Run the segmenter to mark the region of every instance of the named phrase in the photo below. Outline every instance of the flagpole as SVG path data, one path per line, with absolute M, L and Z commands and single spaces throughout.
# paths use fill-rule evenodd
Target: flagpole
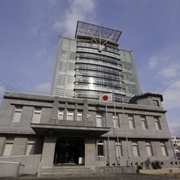
M 124 105 L 122 102 L 122 110 L 123 116 L 123 120 L 125 127 L 125 133 L 126 143 L 128 155 L 127 164 L 127 166 L 130 166 L 130 159 L 129 148 L 129 144 L 127 134 L 127 129 L 125 120 L 124 115 Z
M 115 127 L 116 129 L 116 133 L 117 145 L 118 149 L 116 149 L 116 143 L 115 146 L 115 150 L 119 151 L 118 152 L 118 153 L 116 152 L 117 165 L 120 164 L 120 153 L 121 155 L 120 146 L 118 134 L 117 127 Z M 116 110 L 115 103 L 115 96 L 114 91 L 112 91 L 113 98 L 114 110 L 115 119 L 117 116 L 117 123 L 119 123 Z M 119 157 L 118 156 L 119 153 Z
M 107 153 L 108 165 L 111 166 L 111 160 L 109 146 L 109 132 L 107 132 L 107 141 L 108 139 L 107 144 Z M 107 110 L 107 102 L 106 105 L 106 123 L 108 123 Z

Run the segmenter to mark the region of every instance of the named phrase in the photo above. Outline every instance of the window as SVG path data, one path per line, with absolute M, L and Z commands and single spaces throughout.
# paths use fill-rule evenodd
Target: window
M 132 145 L 133 155 L 135 156 L 139 156 L 138 144 L 135 142 L 133 142 Z
M 161 150 L 163 156 L 167 156 L 167 151 L 165 143 L 161 142 L 160 144 Z
M 34 154 L 35 146 L 36 142 L 34 140 L 30 139 L 29 138 L 27 145 L 25 155 L 30 155 Z
M 147 122 L 145 116 L 141 116 L 141 119 L 142 129 L 147 129 L 148 127 L 147 126 Z
M 120 158 L 118 157 L 122 157 L 122 146 L 120 142 L 116 142 L 115 144 L 116 156 L 116 157 Z
M 146 142 L 146 147 L 147 155 L 149 156 L 153 156 L 152 147 L 150 142 Z
M 129 127 L 130 129 L 134 129 L 135 128 L 134 119 L 132 115 L 128 115 Z
M 5 144 L 3 154 L 3 156 L 10 156 L 11 155 L 12 147 L 13 149 L 14 138 L 7 138 Z
M 72 121 L 74 120 L 74 110 L 67 110 L 67 120 Z
M 153 100 L 153 105 L 157 107 L 159 107 L 159 103 L 158 100 Z
M 100 156 L 104 156 L 104 144 L 103 140 L 98 140 L 97 143 L 97 155 Z
M 96 116 L 96 123 L 97 127 L 102 127 L 102 115 L 98 114 Z
M 113 127 L 115 128 L 119 128 L 118 116 L 113 116 Z
M 35 107 L 34 110 L 34 112 L 32 120 L 33 123 L 39 123 L 40 121 L 42 108 L 38 107 Z
M 12 118 L 12 122 L 20 122 L 21 114 L 22 114 L 22 110 L 23 106 L 16 106 L 14 110 L 14 113 Z
M 59 109 L 58 112 L 58 118 L 59 120 L 63 120 L 64 118 L 64 110 L 63 109 Z
M 161 128 L 160 122 L 158 117 L 154 117 L 155 126 L 156 130 L 160 130 Z
M 77 114 L 77 121 L 82 121 L 82 111 L 78 111 Z

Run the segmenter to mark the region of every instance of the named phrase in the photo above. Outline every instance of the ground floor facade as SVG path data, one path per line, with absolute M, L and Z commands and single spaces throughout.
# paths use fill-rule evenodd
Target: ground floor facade
M 31 95 L 16 93 L 6 93 L 0 109 L 0 167 L 4 168 L 12 166 L 12 171 L 22 174 L 32 174 L 39 173 L 44 170 L 68 166 L 90 167 L 95 170 L 107 167 L 118 167 L 151 168 L 155 167 L 153 163 L 159 168 L 174 167 L 179 167 L 180 162 L 176 158 L 169 130 L 165 116 L 166 111 L 162 108 L 161 103 L 162 99 L 161 95 L 153 94 L 147 94 L 137 97 L 128 103 L 117 103 L 113 102 L 107 103 L 97 101 L 76 99 L 72 99 L 48 96 Z M 154 101 L 160 106 L 153 107 Z M 2 168 L 0 172 L 4 172 Z
M 71 133 L 71 135 L 59 133 L 62 135 L 56 134 L 50 134 L 43 136 L 20 136 L 16 135 L 0 136 L 0 142 L 5 145 L 1 147 L 2 155 L 0 159 L 17 156 L 30 156 L 38 154 L 42 155 L 40 161 L 42 168 L 52 168 L 55 166 L 63 166 L 72 165 L 100 167 L 101 166 L 136 166 L 141 165 L 145 167 L 145 164 L 148 158 L 151 162 L 155 161 L 159 161 L 163 167 L 167 167 L 170 165 L 179 165 L 179 162 L 171 158 L 174 156 L 172 150 L 171 142 L 166 140 L 162 140 L 150 139 L 146 140 L 142 139 L 131 139 L 106 137 L 87 137 Z

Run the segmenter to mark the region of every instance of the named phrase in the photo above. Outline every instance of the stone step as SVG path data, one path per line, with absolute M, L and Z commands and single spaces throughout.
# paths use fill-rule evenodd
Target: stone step
M 94 171 L 90 168 L 82 166 L 55 166 L 54 168 L 44 169 L 41 170 L 41 176 L 62 176 L 67 175 L 72 176 L 76 174 L 77 175 L 82 175 L 94 173 Z

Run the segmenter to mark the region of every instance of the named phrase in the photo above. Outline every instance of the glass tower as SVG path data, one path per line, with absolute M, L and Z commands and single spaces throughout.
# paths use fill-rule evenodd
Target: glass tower
M 120 31 L 95 25 L 79 21 L 78 20 L 76 29 L 75 38 L 73 39 L 61 37 L 59 46 L 57 58 L 54 74 L 53 84 L 52 86 L 51 95 L 55 96 L 72 97 L 77 98 L 94 99 L 98 99 L 101 95 L 109 93 L 113 93 L 115 101 L 122 101 L 130 99 L 133 95 L 140 94 L 140 88 L 134 62 L 133 57 L 132 51 L 121 49 L 119 47 L 118 41 L 120 36 L 122 32 Z

